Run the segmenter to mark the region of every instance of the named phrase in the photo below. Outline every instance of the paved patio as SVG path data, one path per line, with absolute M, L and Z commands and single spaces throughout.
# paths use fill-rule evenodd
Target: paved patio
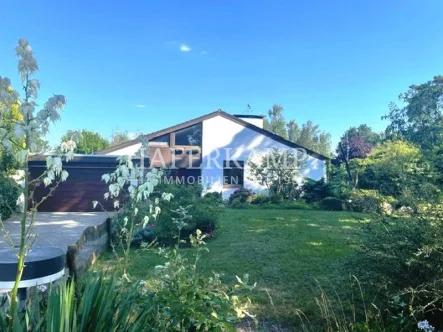
M 66 252 L 69 245 L 73 245 L 79 240 L 85 229 L 91 226 L 97 226 L 104 223 L 109 214 L 105 212 L 41 212 L 36 215 L 34 226 L 34 240 L 33 247 L 47 246 L 60 248 Z M 11 237 L 15 245 L 18 245 L 20 237 L 20 224 L 17 218 L 12 218 L 3 222 Z M 0 231 L 0 247 L 10 247 L 8 239 L 4 236 L 4 232 Z

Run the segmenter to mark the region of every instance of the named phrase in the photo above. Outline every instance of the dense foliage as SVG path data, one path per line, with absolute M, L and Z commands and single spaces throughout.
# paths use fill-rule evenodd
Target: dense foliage
M 89 130 L 81 130 L 81 137 L 78 142 L 76 152 L 82 154 L 93 154 L 100 151 L 110 147 L 111 145 L 109 141 L 98 133 Z M 62 137 L 62 141 L 65 141 L 71 139 L 72 134 L 71 130 Z
M 369 126 L 363 124 L 356 127 L 352 127 L 348 129 L 340 139 L 340 143 L 336 150 L 337 158 L 338 160 L 343 162 L 347 159 L 349 160 L 357 158 L 365 158 L 368 153 L 370 153 L 374 146 L 381 142 L 381 135 L 373 131 Z
M 443 146 L 443 113 L 442 109 L 443 105 L 443 76 L 439 75 L 434 77 L 431 81 L 421 84 L 410 86 L 408 91 L 399 96 L 400 101 L 404 106 L 399 106 L 391 102 L 389 113 L 384 118 L 390 121 L 386 131 L 388 138 L 396 139 L 401 138 L 419 146 L 426 153 L 432 151 L 434 148 Z
M 236 190 L 230 195 L 229 200 L 230 205 L 234 207 L 238 207 L 242 204 L 248 203 L 252 203 L 254 194 L 251 189 L 243 188 L 244 187 L 236 189 Z
M 443 285 L 443 267 L 441 263 L 443 259 L 443 249 L 441 239 L 443 235 L 443 228 L 440 220 L 436 222 L 426 214 L 412 216 L 382 217 L 377 218 L 363 227 L 364 232 L 358 252 L 351 264 L 360 277 L 362 281 L 374 291 L 384 289 L 379 293 L 380 301 L 386 303 L 394 297 L 400 297 L 406 304 L 403 309 L 405 316 L 411 315 L 417 319 L 427 318 L 435 326 L 441 327 L 443 323 L 443 294 L 441 290 Z
M 258 157 L 257 160 L 251 160 L 248 162 L 249 170 L 249 179 L 267 187 L 271 195 L 277 195 L 281 196 L 285 199 L 299 199 L 301 192 L 299 184 L 300 174 L 300 170 L 304 167 L 304 162 L 297 153 L 290 149 L 279 149 L 275 148 L 268 152 Z
M 152 204 L 150 201 L 135 203 L 136 207 L 138 211 L 137 215 L 131 217 L 128 212 L 120 213 L 118 217 L 118 225 L 114 226 L 115 235 L 124 223 L 126 218 L 132 218 L 135 224 L 139 225 L 134 231 L 132 242 L 133 245 L 139 245 L 144 242 L 150 242 L 156 239 L 159 243 L 170 245 L 176 243 L 177 227 L 177 220 L 180 216 L 181 208 L 186 209 L 187 217 L 184 221 L 186 224 L 181 230 L 181 236 L 187 238 L 198 229 L 207 234 L 212 234 L 216 229 L 220 212 L 220 206 L 219 193 L 202 196 L 202 187 L 198 185 L 159 184 L 152 196 L 153 200 L 161 197 L 162 193 L 166 192 L 171 195 L 171 200 L 159 200 L 158 208 L 160 212 L 155 218 L 150 219 L 148 223 L 144 225 L 143 220 L 146 214 L 152 210 Z
M 338 211 L 342 211 L 343 209 L 343 202 L 339 199 L 335 197 L 327 197 L 323 199 L 322 199 L 319 204 L 321 208 L 325 209 L 323 210 Z
M 305 148 L 315 151 L 326 156 L 329 156 L 331 151 L 331 139 L 330 134 L 321 130 L 320 129 L 319 125 L 314 124 L 312 121 L 308 121 L 300 125 L 294 120 L 286 121 L 283 114 L 283 106 L 275 104 L 268 112 L 268 118 L 264 118 L 264 128 L 292 142 L 300 145 Z
M 191 236 L 190 241 L 193 246 L 199 247 L 192 263 L 177 248 L 157 251 L 165 260 L 165 264 L 154 267 L 160 282 L 155 286 L 149 286 L 144 280 L 136 281 L 123 280 L 114 275 L 108 276 L 104 272 L 90 273 L 76 286 L 74 282 L 63 280 L 57 284 L 50 286 L 49 290 L 41 292 L 39 288 L 33 289 L 24 312 L 15 312 L 14 317 L 14 331 L 39 332 L 64 331 L 71 332 L 120 331 L 214 331 L 218 330 L 235 331 L 233 325 L 242 318 L 249 316 L 250 299 L 240 293 L 244 290 L 252 290 L 255 286 L 248 286 L 248 275 L 241 279 L 237 277 L 238 282 L 235 287 L 224 284 L 217 273 L 210 278 L 197 272 L 197 263 L 203 250 L 205 235 L 198 231 L 196 236 Z M 8 320 L 4 311 L 0 310 L 0 331 L 7 331 Z
M 0 219 L 5 220 L 11 216 L 12 214 L 16 212 L 16 205 L 18 197 L 19 197 L 20 191 L 17 184 L 10 178 L 0 174 Z

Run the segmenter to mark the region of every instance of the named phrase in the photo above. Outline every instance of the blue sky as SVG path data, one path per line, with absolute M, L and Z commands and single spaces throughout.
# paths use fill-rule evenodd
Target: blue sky
M 300 123 L 311 120 L 332 134 L 334 144 L 348 126 L 366 123 L 381 131 L 387 124 L 379 119 L 388 111 L 388 102 L 393 101 L 413 83 L 422 83 L 441 73 L 443 64 L 443 2 L 435 0 L 394 1 L 293 1 L 212 0 L 198 1 L 23 1 L 3 0 L 0 15 L 0 75 L 11 77 L 16 88 L 19 83 L 13 49 L 19 36 L 28 38 L 39 60 L 40 70 L 36 77 L 42 82 L 41 101 L 53 93 L 61 93 L 67 96 L 68 104 L 62 115 L 62 121 L 53 126 L 48 138 L 54 145 L 68 129 L 92 129 L 108 137 L 115 129 L 147 133 L 220 109 L 232 113 L 243 113 L 249 103 L 256 114 L 263 114 L 275 103 L 284 105 L 286 119 L 294 119 Z

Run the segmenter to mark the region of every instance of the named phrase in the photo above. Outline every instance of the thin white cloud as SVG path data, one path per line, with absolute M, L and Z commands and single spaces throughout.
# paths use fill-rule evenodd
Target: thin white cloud
M 180 51 L 183 52 L 190 52 L 192 48 L 189 46 L 185 44 L 181 44 L 180 47 Z
M 138 104 L 134 106 L 138 108 L 143 108 L 147 106 L 143 104 Z
M 203 55 L 205 55 L 209 53 L 205 50 L 204 50 L 200 53 Z

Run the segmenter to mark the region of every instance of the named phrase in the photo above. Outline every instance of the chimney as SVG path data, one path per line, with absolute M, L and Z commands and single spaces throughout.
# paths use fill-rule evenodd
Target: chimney
M 265 116 L 261 115 L 240 114 L 234 114 L 234 116 L 244 121 L 263 129 L 263 125 Z

